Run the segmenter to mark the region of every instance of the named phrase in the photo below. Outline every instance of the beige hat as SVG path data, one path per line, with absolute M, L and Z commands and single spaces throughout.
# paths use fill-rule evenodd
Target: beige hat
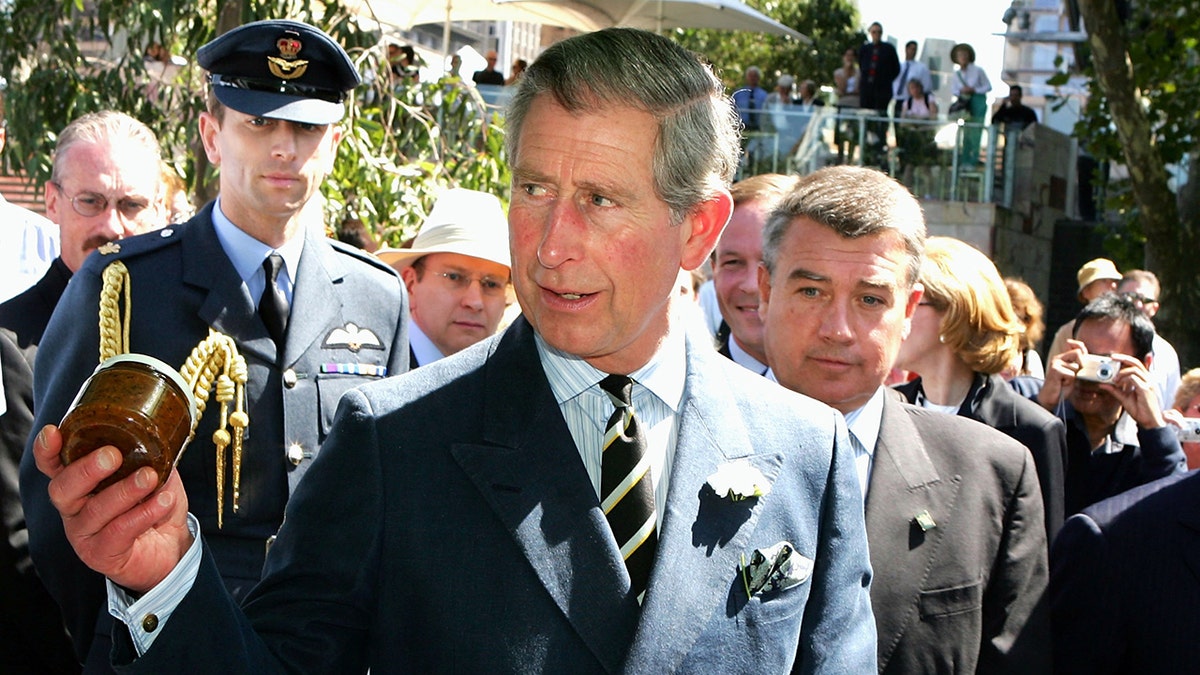
M 383 248 L 374 252 L 376 256 L 397 270 L 407 267 L 420 257 L 434 253 L 454 253 L 483 259 L 511 267 L 509 248 L 507 219 L 499 199 L 493 194 L 462 188 L 452 188 L 441 193 L 414 240 L 411 249 Z
M 1077 273 L 1078 289 L 1077 293 L 1081 294 L 1085 287 L 1098 280 L 1113 280 L 1119 282 L 1122 278 L 1115 265 L 1111 260 L 1103 258 L 1096 258 L 1083 265 Z

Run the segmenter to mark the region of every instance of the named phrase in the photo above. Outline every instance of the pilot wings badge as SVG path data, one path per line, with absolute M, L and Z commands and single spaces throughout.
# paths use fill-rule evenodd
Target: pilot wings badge
M 325 338 L 322 347 L 331 349 L 344 348 L 356 353 L 362 349 L 372 349 L 383 350 L 384 348 L 378 336 L 369 329 L 360 327 L 353 323 L 348 323 L 343 327 L 333 329 Z

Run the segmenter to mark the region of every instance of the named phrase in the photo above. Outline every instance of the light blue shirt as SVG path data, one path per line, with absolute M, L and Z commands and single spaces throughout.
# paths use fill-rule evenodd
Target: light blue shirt
M 731 333 L 728 339 L 728 346 L 731 358 L 737 364 L 760 375 L 765 375 L 768 369 L 767 365 L 762 363 L 742 349 Z
M 417 362 L 414 367 L 428 365 L 441 359 L 445 356 L 421 329 L 415 320 L 410 319 L 408 326 L 408 334 L 410 346 Z
M 634 380 L 632 395 L 634 413 L 647 436 L 656 506 L 657 526 L 661 528 L 678 430 L 678 415 L 682 402 L 686 378 L 685 331 L 675 330 L 669 335 L 653 358 L 645 366 L 628 375 Z M 552 348 L 538 335 L 536 339 L 538 351 L 550 386 L 572 436 L 598 499 L 601 491 L 601 465 L 603 436 L 614 407 L 608 396 L 597 384 L 608 375 L 580 359 Z
M 249 235 L 232 223 L 221 211 L 221 201 L 219 196 L 212 212 L 214 229 L 219 242 L 244 284 L 253 305 L 257 305 L 266 284 L 266 275 L 262 267 L 264 260 L 273 252 L 279 253 L 284 262 L 284 267 L 280 272 L 277 282 L 291 304 L 294 290 L 294 271 L 297 270 L 303 247 L 304 238 L 302 230 L 278 249 L 274 249 Z
M 112 616 L 126 625 L 139 656 L 148 650 L 162 627 L 192 586 L 199 570 L 201 558 L 201 541 L 198 521 L 189 512 L 188 527 L 195 540 L 180 562 L 164 580 L 135 601 L 119 587 L 106 579 L 108 594 L 108 611 Z M 212 211 L 213 225 L 220 244 L 243 281 L 243 285 L 255 306 L 266 284 L 266 276 L 261 264 L 273 250 L 279 253 L 285 262 L 277 281 L 291 303 L 294 287 L 290 270 L 296 270 L 302 252 L 304 239 L 303 232 L 299 232 L 278 249 L 274 249 L 248 235 L 229 220 L 220 209 L 221 203 L 219 197 Z M 156 630 L 146 632 L 144 619 L 152 614 L 156 617 Z

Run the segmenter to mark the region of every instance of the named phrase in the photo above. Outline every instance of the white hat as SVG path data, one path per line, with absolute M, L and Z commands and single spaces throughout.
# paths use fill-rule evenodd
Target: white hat
M 397 270 L 407 267 L 420 257 L 434 253 L 454 253 L 478 258 L 511 267 L 509 248 L 507 219 L 499 199 L 493 194 L 462 188 L 452 188 L 441 193 L 414 240 L 411 248 L 404 249 L 384 248 L 376 251 L 375 255 Z

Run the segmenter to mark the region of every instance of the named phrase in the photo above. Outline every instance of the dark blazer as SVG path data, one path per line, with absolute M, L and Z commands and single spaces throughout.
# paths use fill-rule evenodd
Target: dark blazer
M 1054 630 L 1055 673 L 1098 675 L 1125 673 L 1141 675 L 1170 675 L 1200 672 L 1200 545 L 1200 471 L 1169 476 L 1092 505 L 1068 520 L 1052 547 L 1050 597 Z
M 45 589 L 30 560 L 25 520 L 18 494 L 18 467 L 33 421 L 33 400 L 32 347 L 22 350 L 17 347 L 15 335 L 7 329 L 0 329 L 0 364 L 2 371 L 3 408 L 0 414 L 0 661 L 4 661 L 4 671 L 13 675 L 28 674 L 78 673 L 79 669 L 57 605 Z
M 36 427 L 61 420 L 82 383 L 97 364 L 99 349 L 97 310 L 103 269 L 116 258 L 128 267 L 132 290 L 131 351 L 151 355 L 179 369 L 211 328 L 233 337 L 247 364 L 246 408 L 250 421 L 243 455 L 239 512 L 232 512 L 232 470 L 226 470 L 224 527 L 218 531 L 214 451 L 211 439 L 220 413 L 212 398 L 194 439 L 178 465 L 192 512 L 197 516 L 227 585 L 239 598 L 260 578 L 268 538 L 279 528 L 287 500 L 316 455 L 329 430 L 339 397 L 349 388 L 375 378 L 340 373 L 328 366 L 381 367 L 393 374 L 407 368 L 406 299 L 401 282 L 391 269 L 357 250 L 308 231 L 295 276 L 292 309 L 282 356 L 267 332 L 244 285 L 220 245 L 211 222 L 211 203 L 189 222 L 119 242 L 119 252 L 92 255 L 70 283 L 55 312 L 38 353 L 35 372 Z M 28 448 L 21 469 L 22 498 L 29 522 L 31 554 L 48 588 L 62 606 L 81 658 L 90 651 L 93 627 L 100 616 L 97 654 L 107 664 L 108 617 L 103 579 L 84 568 L 65 539 L 60 517 L 47 498 L 47 479 L 37 470 Z M 350 345 L 345 336 L 351 324 L 376 336 L 377 344 Z M 299 451 L 297 465 L 288 458 L 292 447 Z
M 879 672 L 884 673 L 1047 673 L 1051 670 L 1048 613 L 1042 600 L 1047 580 L 1047 549 L 1040 492 L 1030 452 L 1015 441 L 976 422 L 886 399 L 868 490 L 866 518 L 874 579 L 870 595 L 877 623 Z M 930 521 L 921 527 L 920 516 L 927 515 Z
M 1060 420 L 1036 403 L 1023 397 L 1014 390 L 999 376 L 976 373 L 975 378 L 957 414 L 989 426 L 1017 440 L 1027 447 L 1032 455 L 1037 472 L 1043 500 L 1047 536 L 1051 541 L 1064 520 L 1064 477 L 1067 452 L 1064 426 Z M 905 394 L 907 401 L 915 404 L 922 389 L 921 378 L 895 387 Z
M 16 334 L 17 344 L 22 348 L 39 345 L 55 308 L 73 274 L 60 257 L 54 260 L 41 279 L 35 284 L 21 293 L 0 304 L 0 327 L 10 329 Z
M 400 378 L 355 389 L 343 399 L 334 435 L 288 507 L 287 519 L 270 553 L 263 582 L 249 595 L 242 613 L 222 591 L 208 563 L 147 654 L 134 663 L 134 672 L 268 673 L 282 669 L 311 673 L 406 672 L 554 673 L 787 672 L 800 651 L 796 672 L 863 673 L 874 669 L 874 633 L 866 587 L 869 577 L 862 507 L 843 421 L 832 410 L 772 384 L 718 356 L 708 345 L 689 341 L 685 391 L 661 536 L 644 606 L 639 608 L 596 495 L 544 373 L 529 323 L 521 317 L 504 333 Z M 808 581 L 788 589 L 748 597 L 739 565 L 755 551 L 785 540 L 817 565 Z M 718 496 L 705 483 L 719 468 L 737 460 L 751 463 L 771 484 L 770 494 L 741 502 Z

